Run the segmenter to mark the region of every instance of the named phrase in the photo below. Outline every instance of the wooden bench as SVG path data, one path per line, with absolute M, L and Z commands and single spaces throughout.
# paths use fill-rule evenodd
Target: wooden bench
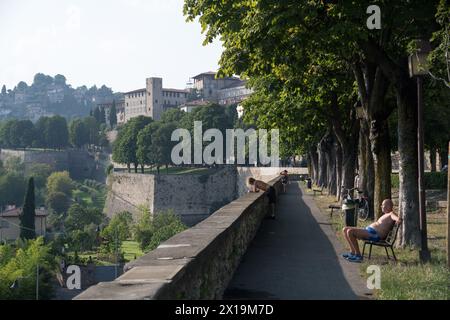
M 336 210 L 340 210 L 341 208 L 341 206 L 336 204 L 332 204 L 327 208 L 331 209 L 330 216 L 331 218 L 332 216 L 333 212 L 336 208 Z
M 395 243 L 399 229 L 400 229 L 400 225 L 395 224 L 387 236 L 384 240 L 376 241 L 365 240 L 362 255 L 364 258 L 364 254 L 366 245 L 370 245 L 369 251 L 369 255 L 368 259 L 370 260 L 372 251 L 372 246 L 375 246 L 384 247 L 387 255 L 388 261 L 390 258 L 389 253 L 387 248 L 390 248 L 394 259 L 397 263 L 397 259 L 394 252 L 393 247 Z
M 319 189 L 320 188 L 313 188 L 312 190 L 314 194 L 315 197 L 316 193 L 320 193 L 322 196 L 324 187 L 323 186 Z

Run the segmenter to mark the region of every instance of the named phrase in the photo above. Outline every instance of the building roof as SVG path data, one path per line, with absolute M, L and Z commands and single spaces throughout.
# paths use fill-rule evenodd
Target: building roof
M 177 89 L 167 88 L 163 88 L 162 91 L 178 92 L 181 93 L 189 93 L 189 90 L 185 89 Z
M 124 95 L 136 93 L 142 92 L 147 90 L 145 89 L 147 88 L 143 88 L 143 89 L 134 90 L 129 92 L 124 93 Z
M 0 216 L 1 218 L 18 217 L 20 216 L 22 212 L 22 208 L 18 207 L 17 207 L 10 209 L 0 213 Z M 47 210 L 44 208 L 36 208 L 35 212 L 35 216 L 42 217 L 46 217 L 48 214 Z
M 210 75 L 215 76 L 216 74 L 216 72 L 209 71 L 207 72 L 201 73 L 193 77 L 193 79 L 197 79 L 202 77 L 205 76 L 212 76 Z

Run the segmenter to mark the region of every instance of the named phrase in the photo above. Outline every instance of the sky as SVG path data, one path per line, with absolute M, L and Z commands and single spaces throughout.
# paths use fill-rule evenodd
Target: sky
M 168 88 L 185 88 L 189 78 L 206 71 L 216 71 L 222 50 L 220 40 L 203 47 L 204 36 L 198 22 L 187 23 L 182 11 L 184 0 L 0 0 L 0 87 L 4 84 L 11 90 L 19 81 L 25 81 L 29 86 L 32 82 L 34 75 L 39 72 L 53 76 L 63 74 L 67 79 L 67 83 L 75 87 L 83 85 L 90 87 L 95 84 L 99 87 L 104 84 L 117 92 L 125 92 L 145 87 L 145 79 L 154 76 L 163 78 L 163 87 Z

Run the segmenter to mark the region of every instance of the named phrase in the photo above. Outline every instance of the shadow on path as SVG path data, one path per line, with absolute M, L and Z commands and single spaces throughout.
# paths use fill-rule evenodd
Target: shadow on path
M 320 213 L 311 196 L 303 194 L 297 182 L 291 182 L 286 194 L 280 194 L 277 206 L 277 220 L 264 220 L 259 231 L 250 246 L 227 289 L 224 295 L 224 299 L 364 299 L 372 293 L 365 287 L 365 281 L 359 276 L 359 265 L 349 263 L 339 256 L 343 249 L 330 225 L 329 221 Z

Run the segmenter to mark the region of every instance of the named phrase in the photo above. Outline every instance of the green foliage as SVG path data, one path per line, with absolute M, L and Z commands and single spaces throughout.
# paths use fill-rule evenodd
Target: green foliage
M 425 175 L 424 180 L 425 188 L 428 189 L 447 189 L 448 179 L 448 172 L 426 172 Z
M 98 226 L 103 223 L 104 219 L 104 215 L 101 211 L 97 209 L 85 208 L 78 204 L 74 204 L 70 206 L 67 212 L 67 217 L 65 221 L 65 227 L 68 232 L 74 231 L 76 230 L 80 231 L 84 230 L 86 226 L 88 226 L 92 224 Z
M 113 128 L 117 125 L 117 113 L 115 100 L 113 100 L 113 103 L 110 111 L 109 118 L 109 123 L 112 129 Z
M 448 172 L 425 172 L 424 179 L 424 183 L 425 187 L 427 190 L 434 189 L 447 189 L 447 177 Z M 393 174 L 391 175 L 392 187 L 398 189 L 399 187 L 399 175 L 397 174 Z
M 34 179 L 31 177 L 28 182 L 28 186 L 26 194 L 23 205 L 23 210 L 20 216 L 20 238 L 29 240 L 36 238 L 35 227 L 35 196 Z
M 153 227 L 155 231 L 153 235 L 150 243 L 147 248 L 148 251 L 154 250 L 163 242 L 169 239 L 175 235 L 187 229 L 187 228 L 181 221 L 179 217 L 172 212 L 171 211 L 162 213 L 156 215 L 153 222 Z
M 47 208 L 51 210 L 55 213 L 59 215 L 64 214 L 66 213 L 70 206 L 70 199 L 65 193 L 59 192 L 55 192 L 47 195 L 46 204 Z
M 106 241 L 106 246 L 109 250 L 109 252 L 113 252 L 116 247 L 120 247 L 122 242 L 130 238 L 133 220 L 131 213 L 127 212 L 120 212 L 113 217 L 106 228 L 103 229 L 101 233 L 102 238 Z
M 63 193 L 69 197 L 71 196 L 72 191 L 74 188 L 74 184 L 67 171 L 62 171 L 64 172 L 55 172 L 50 175 L 47 180 L 47 190 L 48 194 L 51 194 L 59 192 Z
M 31 300 L 35 299 L 37 267 L 39 263 L 39 295 L 40 299 L 50 299 L 53 293 L 52 274 L 55 269 L 55 262 L 50 253 L 50 247 L 44 244 L 44 241 L 42 237 L 27 242 L 15 249 L 9 245 L 0 246 L 0 300 Z M 18 284 L 14 290 L 10 288 L 15 281 Z
M 53 170 L 51 166 L 47 164 L 39 163 L 34 163 L 29 165 L 27 169 L 26 176 L 35 178 L 34 179 L 36 188 L 41 189 L 39 188 L 44 188 L 46 185 L 47 179 L 51 174 Z
M 151 241 L 154 231 L 152 221 L 152 217 L 149 209 L 145 207 L 140 207 L 140 215 L 138 220 L 133 229 L 134 238 L 139 244 L 140 250 L 145 250 L 149 245 Z
M 69 128 L 69 139 L 71 144 L 75 147 L 79 148 L 83 146 L 89 142 L 89 134 L 87 130 L 83 121 L 79 119 L 75 119 L 70 123 Z
M 0 206 L 4 206 L 10 204 L 14 204 L 18 206 L 22 205 L 25 194 L 26 182 L 23 176 L 19 174 L 14 172 L 15 173 L 8 173 L 0 177 Z
M 114 162 L 120 163 L 127 164 L 127 166 L 134 164 L 136 169 L 139 163 L 137 156 L 137 140 L 139 132 L 154 120 L 145 116 L 140 116 L 135 118 L 130 119 L 120 130 L 116 141 L 113 147 L 113 153 L 112 157 Z

